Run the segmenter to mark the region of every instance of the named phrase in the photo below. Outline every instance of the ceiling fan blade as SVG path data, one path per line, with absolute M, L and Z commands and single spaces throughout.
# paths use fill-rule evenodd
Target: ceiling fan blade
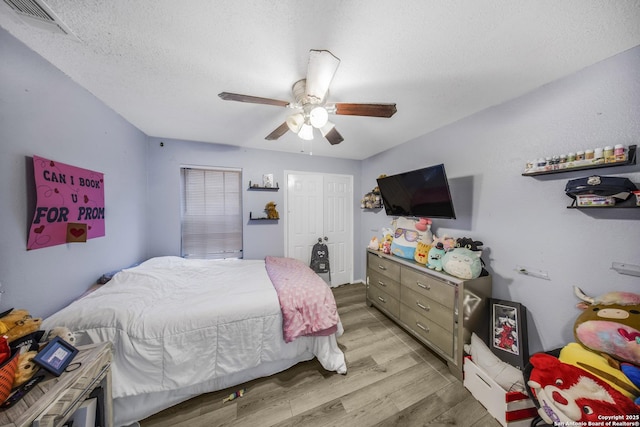
M 290 103 L 286 101 L 277 100 L 275 99 L 252 96 L 233 93 L 226 92 L 222 92 L 217 95 L 222 99 L 226 100 L 242 102 L 250 103 L 271 105 L 278 106 L 287 107 Z
M 395 103 L 383 104 L 359 103 L 335 103 L 335 110 L 334 114 L 341 115 L 346 115 L 365 116 L 391 118 L 397 111 Z
M 319 103 L 323 101 L 328 91 L 331 82 L 335 74 L 340 63 L 340 59 L 336 57 L 330 52 L 326 50 L 310 50 L 306 81 L 306 94 L 309 99 L 314 99 Z
M 335 127 L 332 127 L 324 136 L 329 142 L 332 145 L 336 145 L 344 141 L 344 139 L 341 134 L 337 131 Z
M 289 129 L 288 125 L 287 125 L 286 121 L 268 135 L 264 138 L 267 140 L 276 140 L 285 134 Z

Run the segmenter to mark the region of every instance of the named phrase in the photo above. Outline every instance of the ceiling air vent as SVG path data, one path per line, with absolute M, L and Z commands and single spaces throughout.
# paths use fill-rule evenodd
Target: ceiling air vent
M 27 24 L 51 31 L 75 36 L 71 31 L 56 15 L 48 5 L 41 0 L 2 0 Z

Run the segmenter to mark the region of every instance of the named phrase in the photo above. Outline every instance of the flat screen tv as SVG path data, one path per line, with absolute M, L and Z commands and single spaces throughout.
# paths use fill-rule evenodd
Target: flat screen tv
M 376 179 L 387 216 L 393 216 L 440 218 L 454 219 L 456 218 L 444 166 L 441 164 Z

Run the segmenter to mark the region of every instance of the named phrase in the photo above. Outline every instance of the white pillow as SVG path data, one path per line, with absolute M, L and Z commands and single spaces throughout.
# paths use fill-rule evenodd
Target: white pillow
M 473 361 L 477 365 L 484 371 L 506 391 L 518 391 L 526 393 L 523 374 L 520 370 L 509 364 L 502 361 L 499 357 L 492 353 L 486 344 L 473 332 L 471 338 L 470 353 Z

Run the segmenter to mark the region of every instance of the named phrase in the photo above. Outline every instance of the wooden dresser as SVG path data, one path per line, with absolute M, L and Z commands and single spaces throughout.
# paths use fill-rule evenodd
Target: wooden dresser
M 472 331 L 486 340 L 489 327 L 488 300 L 491 296 L 492 286 L 491 276 L 484 276 L 470 280 L 460 279 L 442 272 L 437 272 L 413 261 L 367 249 L 367 284 L 366 299 L 369 306 L 374 305 L 438 355 L 445 359 L 451 372 L 462 380 L 464 343 L 469 343 Z
M 76 364 L 80 364 L 77 368 L 68 372 L 64 372 L 58 378 L 49 374 L 12 407 L 0 412 L 0 426 L 8 426 L 12 427 L 23 426 L 45 427 L 62 426 L 73 414 L 87 397 L 95 390 L 99 391 L 98 400 L 101 404 L 102 419 L 96 419 L 96 424 L 105 427 L 112 427 L 112 405 L 111 382 L 111 343 L 101 343 L 78 347 L 79 352 L 66 369 L 70 370 Z

